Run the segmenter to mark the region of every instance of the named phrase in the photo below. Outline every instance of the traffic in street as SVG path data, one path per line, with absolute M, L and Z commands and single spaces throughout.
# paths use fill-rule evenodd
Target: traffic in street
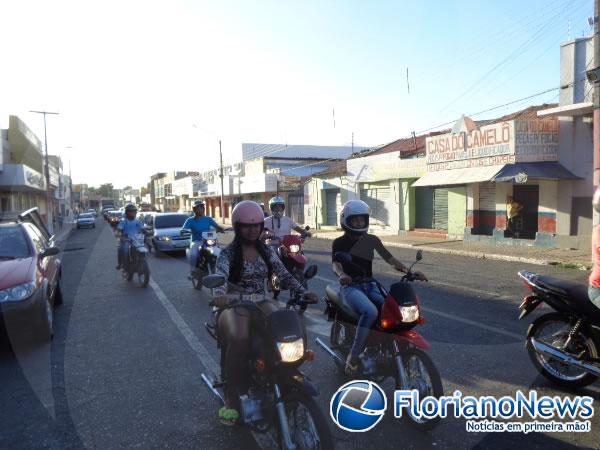
M 115 268 L 117 242 L 110 226 L 98 217 L 95 228 L 74 230 L 62 245 L 64 303 L 55 309 L 54 340 L 41 344 L 6 331 L 0 356 L 4 416 L 0 444 L 1 448 L 114 448 L 118 447 L 223 448 L 267 448 L 261 435 L 242 427 L 227 428 L 216 419 L 220 403 L 201 379 L 201 373 L 219 373 L 219 351 L 204 327 L 211 315 L 209 290 L 196 290 L 188 278 L 189 266 L 183 254 L 151 254 L 148 258 L 151 276 L 147 289 L 125 280 Z M 445 394 L 458 389 L 465 395 L 509 395 L 517 390 L 536 389 L 540 395 L 570 395 L 552 385 L 535 370 L 523 345 L 528 323 L 517 320 L 518 308 L 525 290 L 515 272 L 525 269 L 584 283 L 586 272 L 547 266 L 531 266 L 424 252 L 418 267 L 431 280 L 416 285 L 426 323 L 419 330 L 431 345 L 430 355 L 440 371 Z M 466 433 L 464 419 L 446 418 L 432 432 L 419 432 L 405 422 L 388 414 L 374 430 L 363 434 L 350 434 L 329 423 L 337 448 L 399 448 L 504 448 L 521 444 L 524 435 L 514 433 Z M 349 379 L 339 371 L 330 356 L 314 342 L 319 337 L 328 342 L 331 325 L 323 314 L 325 286 L 335 283 L 331 267 L 331 240 L 308 238 L 304 250 L 310 264 L 318 265 L 318 275 L 309 281 L 309 290 L 318 294 L 322 301 L 310 306 L 302 318 L 309 332 L 309 347 L 316 352 L 315 362 L 306 362 L 301 368 L 319 387 L 318 405 L 327 413 L 332 394 Z M 591 433 L 528 433 L 528 446 L 545 448 L 596 447 L 598 419 L 593 418 Z M 374 263 L 374 275 L 387 286 L 400 276 L 377 258 Z M 415 259 L 414 251 L 393 249 L 393 255 L 408 264 Z M 598 400 L 597 384 L 579 391 Z M 233 238 L 230 231 L 221 237 L 224 246 Z M 287 290 L 282 292 L 279 301 L 286 301 Z

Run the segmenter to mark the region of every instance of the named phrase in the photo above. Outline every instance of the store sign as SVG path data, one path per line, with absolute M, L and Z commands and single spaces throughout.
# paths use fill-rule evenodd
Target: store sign
M 559 125 L 557 120 L 525 120 L 521 121 L 515 121 L 516 138 L 515 139 L 515 153 L 517 162 L 557 161 L 558 157 Z
M 511 160 L 510 155 L 514 155 L 514 122 L 504 122 L 474 129 L 470 133 L 446 134 L 427 138 L 426 143 L 428 171 L 448 170 L 456 168 L 475 167 L 507 163 Z
M 27 184 L 33 187 L 38 187 L 43 189 L 45 184 L 44 181 L 43 176 L 39 173 L 26 170 L 25 172 L 25 176 Z

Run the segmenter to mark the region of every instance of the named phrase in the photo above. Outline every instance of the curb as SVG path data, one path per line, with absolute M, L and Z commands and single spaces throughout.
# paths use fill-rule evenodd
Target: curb
M 383 241 L 386 246 L 392 247 L 418 250 L 419 249 L 425 252 L 471 257 L 479 259 L 485 259 L 502 261 L 515 262 L 537 265 L 560 265 L 560 261 L 553 261 L 531 258 L 507 255 L 460 250 L 456 250 L 441 248 L 430 247 L 424 248 L 420 245 L 391 242 Z M 316 239 L 333 240 L 338 237 L 338 235 L 326 236 L 326 233 L 312 235 Z

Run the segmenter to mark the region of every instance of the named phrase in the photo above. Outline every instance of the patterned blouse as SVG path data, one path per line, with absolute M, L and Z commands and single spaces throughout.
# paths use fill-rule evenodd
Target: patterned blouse
M 255 262 L 249 262 L 244 259 L 242 273 L 238 286 L 242 287 L 247 294 L 264 294 L 266 282 L 268 278 L 268 267 L 260 255 Z M 273 272 L 278 278 L 284 288 L 291 289 L 304 293 L 305 289 L 287 270 L 277 255 L 272 248 L 268 247 L 268 255 L 272 266 Z M 224 275 L 227 280 L 229 276 L 229 270 L 234 251 L 232 247 L 228 246 L 222 251 L 217 260 L 216 267 L 216 274 Z M 213 295 L 217 296 L 226 294 L 226 286 L 213 289 Z

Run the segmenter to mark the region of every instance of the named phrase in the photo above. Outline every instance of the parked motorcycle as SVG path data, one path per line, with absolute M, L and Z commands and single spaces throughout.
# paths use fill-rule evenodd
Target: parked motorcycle
M 199 254 L 194 271 L 189 278 L 190 278 L 195 289 L 200 290 L 202 289 L 202 279 L 207 275 L 215 273 L 217 259 L 221 253 L 221 249 L 216 231 L 202 232 L 202 240 L 199 242 L 191 242 L 189 248 L 185 251 L 188 256 L 194 246 L 199 246 Z M 182 230 L 182 235 L 191 234 L 186 230 Z
M 123 276 L 127 281 L 131 281 L 135 274 L 138 284 L 142 287 L 147 287 L 150 277 L 150 271 L 146 257 L 148 250 L 144 241 L 144 234 L 138 233 L 128 239 L 130 243 L 129 247 L 129 251 L 127 256 L 128 260 L 127 269 L 123 271 Z
M 277 444 L 280 449 L 326 449 L 333 448 L 332 438 L 327 419 L 313 398 L 319 394 L 318 388 L 311 379 L 300 371 L 300 366 L 306 361 L 314 361 L 315 353 L 307 348 L 307 336 L 306 329 L 294 310 L 308 303 L 300 294 L 288 302 L 286 308 L 272 313 L 266 316 L 258 306 L 256 302 L 266 299 L 264 295 L 257 299 L 257 294 L 249 295 L 240 292 L 233 296 L 230 304 L 224 308 L 243 308 L 252 316 L 251 353 L 248 363 L 248 380 L 246 392 L 240 395 L 240 423 L 259 433 L 277 432 Z M 224 388 L 227 382 L 227 374 L 222 372 L 221 381 L 215 381 L 215 377 L 202 373 L 202 380 L 224 405 Z M 222 274 L 207 275 L 203 280 L 203 286 L 212 289 L 224 285 L 226 281 Z M 205 324 L 210 335 L 216 340 L 221 351 L 221 359 L 226 352 L 225 343 L 218 342 L 218 333 L 213 324 Z M 312 266 L 305 272 L 305 278 L 312 278 L 316 273 L 318 267 Z M 230 284 L 230 291 L 236 287 Z
M 544 377 L 558 385 L 570 389 L 584 387 L 596 381 L 600 375 L 600 310 L 589 299 L 586 285 L 541 275 L 524 270 L 517 273 L 523 279 L 531 294 L 525 297 L 519 307 L 520 312 L 519 320 L 523 319 L 544 303 L 555 311 L 539 317 L 531 323 L 527 332 L 527 349 L 532 362 Z
M 288 271 L 307 289 L 307 282 L 303 275 L 307 260 L 303 250 L 303 245 L 307 237 L 307 233 L 305 232 L 299 235 L 286 235 L 280 239 L 274 236 L 270 230 L 266 230 L 264 234 L 264 241 L 266 245 L 273 247 L 277 254 Z M 273 293 L 273 297 L 277 299 L 282 289 L 280 281 L 274 273 L 271 280 L 271 288 Z M 295 297 L 295 291 L 290 290 L 290 299 Z M 306 308 L 298 310 L 302 315 Z M 311 230 L 309 226 L 306 226 L 305 231 Z
M 431 348 L 429 344 L 413 327 L 424 323 L 418 297 L 411 284 L 415 279 L 412 269 L 416 263 L 422 259 L 422 252 L 418 250 L 416 260 L 399 282 L 392 284 L 388 292 L 375 278 L 365 276 L 360 279 L 353 280 L 353 284 L 375 282 L 385 298 L 385 302 L 379 313 L 378 318 L 371 329 L 364 350 L 359 357 L 360 361 L 357 378 L 369 379 L 375 382 L 381 382 L 388 378 L 393 378 L 397 390 L 418 390 L 421 399 L 427 396 L 443 397 L 443 388 L 440 375 L 434 363 L 425 351 Z M 329 346 L 318 337 L 315 341 L 333 358 L 340 372 L 344 373 L 346 360 L 354 341 L 359 316 L 346 302 L 339 286 L 327 285 L 326 290 L 326 308 L 324 312 L 332 323 Z M 428 419 L 415 417 L 410 410 L 407 416 L 410 424 L 421 430 L 433 429 L 438 423 L 440 418 Z M 349 253 L 339 252 L 334 255 L 335 260 L 344 264 L 350 264 L 364 272 L 362 268 L 352 263 L 352 257 Z

